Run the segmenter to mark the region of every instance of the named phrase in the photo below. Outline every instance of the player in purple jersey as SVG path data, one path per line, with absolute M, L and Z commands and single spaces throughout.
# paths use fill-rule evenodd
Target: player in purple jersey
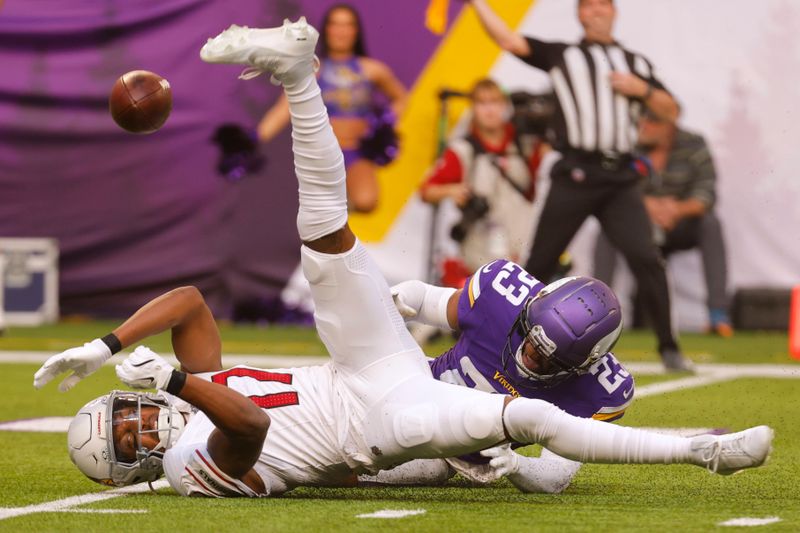
M 522 333 L 517 327 L 510 340 L 510 350 L 506 350 L 509 334 L 530 298 L 540 292 L 544 285 L 530 275 L 520 266 L 510 261 L 497 260 L 478 270 L 469 280 L 464 290 L 453 292 L 452 298 L 457 298 L 457 328 L 461 333 L 460 338 L 451 349 L 430 362 L 434 377 L 441 380 L 486 391 L 547 400 L 574 416 L 607 420 L 615 420 L 622 416 L 633 395 L 633 378 L 610 352 L 604 355 L 581 373 L 572 373 L 553 383 L 532 379 L 522 373 L 511 361 L 508 351 L 515 352 L 522 342 Z M 400 298 L 400 285 L 396 291 Z
M 396 305 L 405 318 L 459 331 L 459 340 L 450 350 L 429 362 L 434 376 L 442 381 L 490 392 L 545 400 L 576 416 L 607 421 L 618 420 L 633 399 L 634 381 L 632 376 L 605 346 L 586 360 L 586 355 L 597 341 L 609 336 L 611 344 L 618 337 L 621 326 L 618 302 L 606 285 L 589 278 L 565 278 L 546 287 L 517 264 L 504 260 L 497 260 L 481 267 L 468 281 L 464 289 L 458 290 L 431 286 L 418 281 L 408 281 L 391 288 Z M 505 475 L 520 489 L 529 492 L 560 492 L 566 488 L 580 467 L 580 463 L 565 459 L 545 449 L 539 458 L 521 456 L 506 446 L 484 451 L 483 455 L 492 457 L 491 462 L 477 454 L 446 460 L 450 466 L 472 481 L 484 483 Z M 589 320 L 581 322 L 580 317 L 572 316 L 571 328 L 598 328 L 594 334 L 587 334 L 593 345 L 583 348 L 575 360 L 581 368 L 563 368 L 557 358 L 535 369 L 535 361 L 527 360 L 520 349 L 526 336 L 537 339 L 539 351 L 547 351 L 555 347 L 555 341 L 547 336 L 564 324 L 549 323 L 546 316 L 531 320 L 537 301 L 536 295 L 552 293 L 559 290 L 564 292 L 563 303 L 555 306 L 557 314 L 570 314 L 570 305 L 585 306 Z M 447 477 L 447 469 L 428 460 L 418 460 L 398 471 L 370 480 L 400 483 L 425 482 L 427 475 L 438 481 Z M 594 318 L 601 321 L 606 317 L 608 324 L 597 324 Z

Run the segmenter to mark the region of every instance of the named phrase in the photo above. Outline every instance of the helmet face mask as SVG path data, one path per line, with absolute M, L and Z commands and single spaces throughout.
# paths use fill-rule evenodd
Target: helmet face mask
M 513 356 L 513 360 L 520 375 L 530 380 L 536 381 L 548 386 L 553 386 L 563 381 L 574 373 L 576 369 L 571 369 L 552 356 L 553 352 L 548 349 L 550 344 L 545 332 L 538 324 L 530 328 L 525 320 L 520 320 L 520 326 L 524 334 L 523 339 Z M 537 372 L 529 368 L 524 361 L 524 353 L 526 345 L 531 345 L 535 356 L 543 369 Z
M 554 386 L 573 376 L 588 372 L 590 367 L 613 348 L 621 332 L 622 324 L 619 302 L 611 289 L 598 280 L 585 277 L 570 277 L 551 283 L 527 301 L 508 335 L 502 358 L 503 367 L 509 373 L 509 377 L 518 377 L 516 384 L 533 388 L 546 388 Z M 531 368 L 530 359 L 537 361 L 535 370 Z M 518 341 L 517 349 L 513 348 Z
M 89 478 L 104 485 L 125 486 L 140 482 L 157 480 L 163 472 L 162 461 L 164 452 L 176 441 L 185 424 L 184 417 L 171 403 L 167 396 L 160 394 L 114 391 L 87 404 L 77 413 L 68 431 L 68 447 L 71 460 Z M 133 453 L 122 452 L 115 436 L 124 425 L 132 429 L 133 436 L 131 440 Z M 144 427 L 143 409 L 158 409 L 151 418 L 154 428 Z M 144 441 L 153 442 L 155 437 L 158 443 L 149 450 Z

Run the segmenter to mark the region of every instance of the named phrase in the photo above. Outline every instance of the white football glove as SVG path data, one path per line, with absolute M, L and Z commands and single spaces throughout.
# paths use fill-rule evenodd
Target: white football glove
M 502 445 L 480 451 L 480 454 L 485 457 L 491 457 L 489 464 L 498 478 L 519 472 L 519 455 L 512 450 L 509 445 Z
M 132 388 L 143 389 L 156 388 L 162 390 L 166 389 L 174 369 L 166 360 L 145 346 L 139 346 L 134 351 L 122 364 L 116 366 L 116 374 L 121 381 Z
M 112 353 L 108 346 L 100 339 L 96 339 L 79 347 L 72 348 L 50 357 L 34 375 L 34 387 L 38 389 L 42 387 L 60 374 L 70 370 L 74 371 L 58 385 L 61 392 L 67 391 L 84 378 L 95 372 L 106 361 L 111 357 Z
M 413 279 L 412 281 L 405 281 L 391 287 L 390 290 L 395 306 L 402 317 L 406 320 L 412 320 L 418 316 L 418 310 L 409 305 L 406 301 L 403 291 L 416 283 Z
M 395 285 L 389 289 L 395 306 L 406 322 L 411 320 L 434 327 L 447 330 L 453 329 L 449 323 L 448 316 L 449 299 L 456 293 L 456 289 L 431 285 L 418 280 L 408 280 Z

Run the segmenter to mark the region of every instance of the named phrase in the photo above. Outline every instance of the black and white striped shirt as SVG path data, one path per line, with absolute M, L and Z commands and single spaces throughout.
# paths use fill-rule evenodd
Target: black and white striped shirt
M 665 90 L 664 86 L 655 76 L 652 64 L 642 55 L 628 51 L 616 43 L 606 45 L 585 41 L 575 44 L 542 41 L 526 36 L 531 52 L 528 56 L 519 58 L 531 65 L 549 73 L 559 104 L 555 125 L 555 147 L 562 151 L 569 148 L 591 152 L 629 154 L 636 145 L 638 116 L 642 110 L 642 100 L 628 97 L 613 91 L 609 75 L 613 72 L 633 73 L 651 84 L 653 88 Z

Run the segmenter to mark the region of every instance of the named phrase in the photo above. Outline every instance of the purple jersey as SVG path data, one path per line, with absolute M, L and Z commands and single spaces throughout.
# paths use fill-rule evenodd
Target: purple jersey
M 541 290 L 545 285 L 511 261 L 497 260 L 479 269 L 467 282 L 458 303 L 458 318 L 461 335 L 456 344 L 444 354 L 430 361 L 434 377 L 440 380 L 486 391 L 545 400 L 576 416 L 610 421 L 620 418 L 633 398 L 634 379 L 610 352 L 602 357 L 584 374 L 576 375 L 550 388 L 519 387 L 528 380 L 519 375 L 515 365 L 503 370 L 501 357 L 509 332 L 528 298 Z M 510 349 L 513 354 L 522 342 L 521 334 L 515 332 Z

